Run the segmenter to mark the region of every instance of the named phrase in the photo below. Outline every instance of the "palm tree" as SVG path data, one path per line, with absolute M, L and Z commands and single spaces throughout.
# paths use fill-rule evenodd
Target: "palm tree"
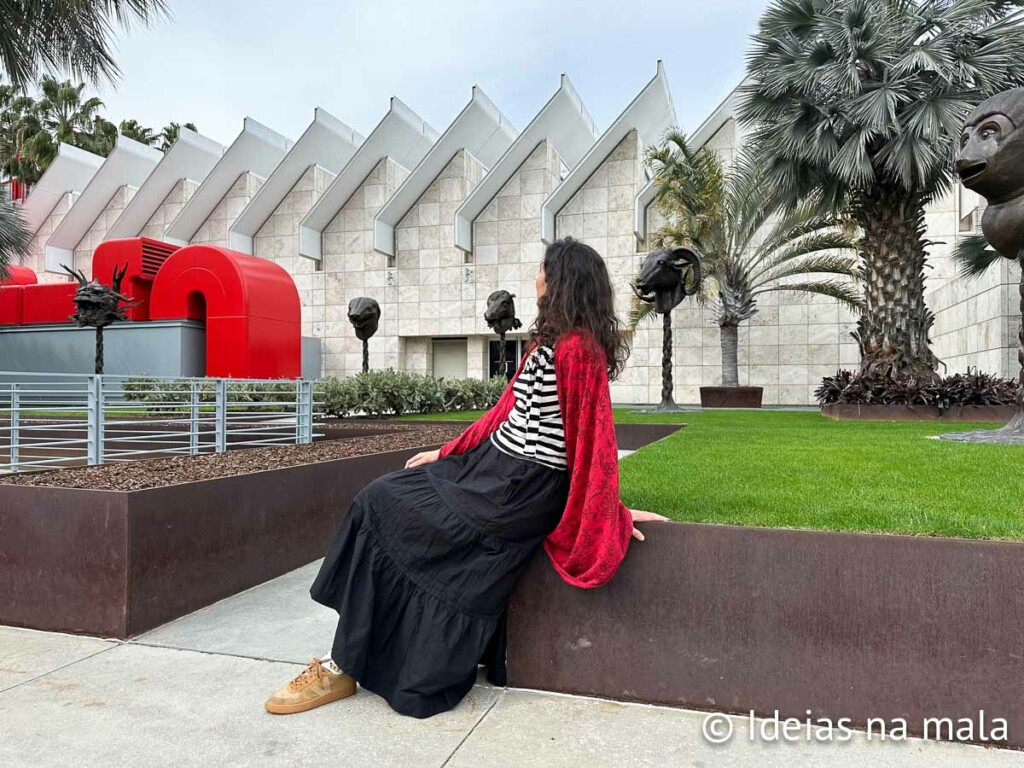
M 151 129 L 141 125 L 136 119 L 122 120 L 119 126 L 119 133 L 129 138 L 146 145 L 154 145 L 161 139 L 161 135 L 156 133 Z
M 817 193 L 835 210 L 848 211 L 859 227 L 864 307 L 855 335 L 860 347 L 862 373 L 935 379 L 938 361 L 930 348 L 929 332 L 934 319 L 923 300 L 926 253 L 924 206 L 950 187 L 954 140 L 968 111 L 985 97 L 1024 80 L 1024 29 L 1018 3 L 1001 0 L 774 0 L 761 18 L 748 59 L 749 82 L 744 88 L 740 117 L 754 125 L 753 141 L 760 146 L 772 182 L 789 203 Z
M 88 82 L 113 81 L 120 74 L 110 51 L 115 28 L 119 27 L 127 31 L 137 24 L 147 26 L 168 16 L 167 3 L 163 0 L 106 0 L 88 3 L 46 0 L 19 0 L 0 3 L 0 67 L 15 86 L 22 89 L 35 81 L 42 71 L 61 71 Z
M 723 386 L 738 386 L 738 328 L 758 312 L 758 297 L 766 293 L 795 292 L 829 296 L 857 311 L 862 306 L 855 283 L 857 271 L 852 223 L 824 210 L 818 201 L 808 200 L 787 208 L 780 199 L 772 197 L 766 170 L 750 153 L 741 153 L 733 169 L 726 172 L 718 155 L 704 147 L 692 151 L 684 134 L 671 130 L 662 146 L 649 149 L 646 160 L 655 174 L 656 204 L 669 220 L 652 238 L 656 248 L 681 245 L 695 248 L 703 257 L 704 283 L 697 300 L 710 305 L 721 332 Z M 633 297 L 627 326 L 631 330 L 652 311 L 652 306 Z
M 25 179 L 31 183 L 36 181 L 56 157 L 61 142 L 92 150 L 95 144 L 93 133 L 98 111 L 103 105 L 102 100 L 95 96 L 87 97 L 83 94 L 87 84 L 56 80 L 51 76 L 44 76 L 39 82 L 40 94 L 33 107 L 23 117 L 20 124 L 20 150 L 25 159 L 35 165 L 35 178 Z
M 172 122 L 164 127 L 159 137 L 161 141 L 160 146 L 161 151 L 166 152 L 175 142 L 179 138 L 181 126 L 178 122 Z M 198 132 L 196 125 L 191 122 L 186 122 L 184 127 L 194 132 Z

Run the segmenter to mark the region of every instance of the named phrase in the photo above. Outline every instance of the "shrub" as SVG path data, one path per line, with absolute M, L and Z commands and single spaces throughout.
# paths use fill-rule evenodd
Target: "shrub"
M 942 378 L 939 382 L 907 379 L 894 379 L 883 376 L 868 377 L 842 369 L 834 376 L 824 378 L 814 393 L 820 405 L 841 404 L 861 404 L 876 405 L 895 404 L 936 406 L 944 409 L 972 405 L 1011 405 L 1015 403 L 1016 382 L 980 372 L 969 368 L 967 374 L 956 374 Z
M 489 408 L 496 403 L 507 384 L 507 379 L 500 377 L 488 380 L 440 378 L 388 368 L 358 374 L 342 379 L 332 377 L 321 380 L 316 386 L 316 400 L 327 415 L 341 417 L 362 413 L 375 418 L 401 415 L 405 413 L 436 413 Z

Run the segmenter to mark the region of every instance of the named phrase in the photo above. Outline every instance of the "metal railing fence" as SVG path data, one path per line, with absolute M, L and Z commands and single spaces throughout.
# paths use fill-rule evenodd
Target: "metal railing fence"
M 314 437 L 313 424 L 317 409 L 311 380 L 258 380 L 207 378 L 136 377 L 113 375 L 0 373 L 0 473 L 131 461 L 177 455 L 196 455 L 246 447 L 311 443 Z

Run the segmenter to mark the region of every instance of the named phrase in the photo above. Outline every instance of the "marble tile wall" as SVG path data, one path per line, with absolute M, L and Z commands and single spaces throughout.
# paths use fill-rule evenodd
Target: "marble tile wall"
M 295 280 L 302 308 L 302 335 L 321 337 L 324 331 L 322 322 L 315 322 L 314 307 L 323 304 L 323 274 L 317 270 L 317 262 L 299 255 L 298 240 L 300 222 L 334 179 L 334 174 L 319 166 L 310 166 L 304 173 L 255 235 L 253 243 L 253 255 L 271 260 L 283 267 Z
M 387 285 L 387 257 L 373 249 L 373 220 L 378 211 L 408 176 L 409 171 L 390 158 L 383 158 L 374 168 L 324 230 L 322 242 L 322 269 L 324 290 L 314 308 L 315 316 L 323 328 L 324 375 L 343 377 L 357 373 L 362 370 L 362 342 L 356 338 L 347 316 L 348 304 L 354 297 L 367 296 L 375 299 L 384 307 L 394 308 L 399 288 L 395 285 Z M 383 311 L 377 333 L 369 340 L 369 364 L 372 369 L 397 368 L 399 352 L 396 313 Z
M 67 282 L 72 279 L 64 273 L 58 274 L 46 272 L 44 257 L 46 243 L 53 232 L 62 220 L 77 197 L 76 193 L 68 193 L 62 196 L 30 242 L 29 253 L 22 264 L 36 272 L 39 283 L 55 283 Z
M 109 228 L 120 215 L 138 189 L 124 184 L 113 194 L 104 209 L 96 219 L 74 250 L 74 256 L 75 268 L 82 271 L 90 277 L 92 273 L 92 255 L 95 248 L 106 239 L 106 233 Z
M 479 321 L 475 315 L 480 303 L 472 265 L 465 263 L 465 254 L 454 245 L 454 213 L 482 178 L 487 169 L 467 151 L 459 150 L 396 226 L 395 268 L 388 271 L 388 282 L 397 285 L 397 293 L 386 297 L 388 303 L 382 303 L 382 314 L 397 318 L 398 347 L 396 365 L 400 369 L 424 373 L 432 372 L 432 336 L 481 334 L 483 307 L 479 311 Z M 467 357 L 467 371 L 482 370 L 482 362 Z
M 140 233 L 140 236 L 162 241 L 167 227 L 175 218 L 197 189 L 199 184 L 191 179 L 181 179 L 172 188 Z
M 228 243 L 228 229 L 263 184 L 264 178 L 250 172 L 243 172 L 193 236 L 191 242 L 227 247 Z

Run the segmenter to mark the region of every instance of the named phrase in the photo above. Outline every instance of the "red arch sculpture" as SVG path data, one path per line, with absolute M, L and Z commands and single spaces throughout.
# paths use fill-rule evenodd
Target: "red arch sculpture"
M 150 295 L 149 315 L 152 320 L 189 319 L 206 321 L 206 376 L 245 378 L 298 378 L 301 374 L 301 305 L 293 280 L 285 270 L 271 261 L 208 245 L 190 245 L 173 252 L 159 268 Z

